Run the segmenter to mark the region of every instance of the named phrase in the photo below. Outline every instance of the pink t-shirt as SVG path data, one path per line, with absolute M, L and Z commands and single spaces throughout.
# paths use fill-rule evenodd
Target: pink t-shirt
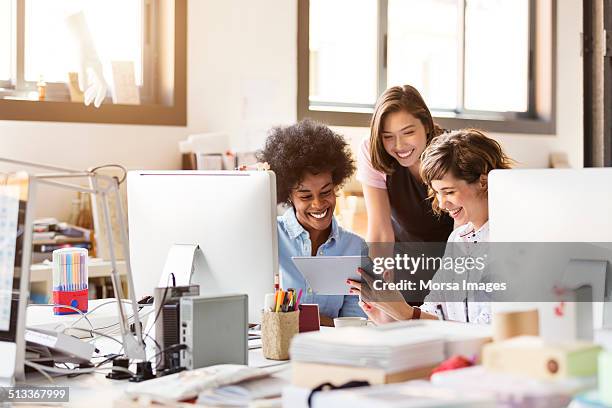
M 362 140 L 357 156 L 357 170 L 356 179 L 365 185 L 386 190 L 386 174 L 373 168 L 370 156 L 370 146 L 369 137 L 367 137 Z

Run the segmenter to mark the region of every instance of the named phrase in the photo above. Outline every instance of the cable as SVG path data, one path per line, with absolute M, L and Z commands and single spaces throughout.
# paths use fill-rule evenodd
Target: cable
M 169 288 L 168 284 L 168 280 L 169 280 L 171 275 L 169 275 L 167 279 L 166 287 L 160 303 L 154 320 L 146 334 L 147 337 L 153 328 L 158 319 L 165 302 L 167 294 Z
M 35 369 L 39 369 L 51 373 L 62 374 L 62 375 L 94 373 L 95 372 L 112 370 L 125 372 L 134 375 L 131 371 L 125 368 L 121 367 L 102 367 L 71 369 L 65 369 L 54 367 L 50 367 L 46 366 L 26 360 L 24 363 L 25 365 Z
M 30 362 L 26 360 L 24 363 L 24 365 L 28 366 L 34 369 L 44 376 L 49 382 L 54 383 L 55 383 L 54 379 L 48 374 L 45 371 L 38 367 L 39 365 L 35 363 Z
M 100 332 L 96 330 L 90 330 L 82 328 L 76 327 L 72 327 L 74 328 L 70 328 L 70 330 L 78 330 L 83 331 L 89 333 L 91 337 L 90 341 L 96 340 L 98 338 L 94 338 L 93 334 L 95 334 L 101 337 L 104 337 L 112 340 L 123 346 L 123 343 L 119 340 L 114 337 L 108 335 L 104 333 Z
M 119 300 L 115 298 L 111 300 L 100 304 L 95 307 L 87 312 L 82 316 L 71 324 L 70 328 L 74 327 L 78 322 L 84 318 L 84 316 L 88 316 L 92 314 L 95 311 L 103 306 L 119 302 L 132 304 L 131 300 L 121 299 Z M 101 328 L 96 328 L 99 329 Z
M 95 328 L 98 330 L 104 330 L 114 326 L 116 326 L 120 324 L 121 323 L 117 322 L 106 326 Z M 141 315 L 139 313 L 139 318 L 143 318 L 147 316 L 152 313 L 154 312 L 153 308 L 150 308 L 153 310 L 147 311 L 148 312 Z M 127 319 L 128 321 L 134 317 L 134 315 L 130 315 Z M 143 308 L 139 309 L 142 310 L 142 309 Z
M 87 322 L 91 328 L 92 332 L 93 331 L 95 330 L 91 321 L 87 318 L 86 314 L 79 309 L 71 306 L 70 305 L 54 304 L 30 304 L 27 306 L 44 307 L 54 307 L 67 308 L 77 312 L 81 315 L 81 318 L 84 318 Z
M 124 166 L 117 164 L 106 164 L 89 169 L 89 172 L 94 173 L 94 174 L 99 170 L 107 168 L 117 168 L 121 170 L 123 174 L 122 174 L 121 178 L 117 178 L 118 185 L 120 185 L 126 180 L 127 176 L 127 170 Z
M 174 350 L 183 350 L 187 348 L 187 345 L 183 343 L 178 343 L 180 344 L 175 344 L 167 347 L 164 349 L 160 351 L 152 357 L 146 361 L 150 361 L 160 355 L 169 351 Z

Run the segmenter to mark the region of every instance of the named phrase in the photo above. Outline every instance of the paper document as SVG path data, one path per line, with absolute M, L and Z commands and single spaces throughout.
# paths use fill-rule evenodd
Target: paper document
M 347 278 L 361 282 L 361 278 L 356 269 L 366 264 L 370 261 L 367 257 L 357 256 L 316 256 L 314 257 L 291 257 L 294 263 L 305 278 L 309 286 L 316 294 L 323 295 L 348 295 L 350 287 L 346 283 Z

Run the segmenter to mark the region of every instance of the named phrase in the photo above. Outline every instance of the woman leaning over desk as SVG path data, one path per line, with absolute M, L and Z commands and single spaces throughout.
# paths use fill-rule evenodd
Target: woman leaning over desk
M 444 131 L 434 123 L 432 116 L 420 93 L 413 86 L 405 85 L 388 88 L 378 99 L 371 122 L 370 137 L 362 142 L 358 155 L 357 179 L 362 183 L 367 212 L 368 223 L 367 242 L 445 242 L 453 229 L 453 220 L 446 214 L 439 216 L 433 213 L 427 198 L 428 194 L 427 187 L 419 174 L 420 158 L 426 147 L 433 138 Z
M 340 227 L 334 216 L 337 191 L 354 172 L 355 168 L 348 145 L 343 138 L 324 125 L 307 119 L 291 126 L 274 128 L 267 139 L 264 149 L 258 153 L 258 160 L 267 162 L 276 175 L 277 201 L 288 205 L 288 210 L 277 219 L 278 230 L 280 279 L 283 289 L 293 288 L 303 290 L 301 303 L 318 303 L 321 316 L 321 325 L 332 325 L 332 319 L 339 316 L 366 316 L 358 304 L 358 296 L 351 295 L 345 296 L 318 295 L 310 289 L 304 277 L 294 264 L 291 258 L 295 256 L 323 256 L 360 255 L 364 242 L 362 238 Z
M 451 245 L 446 248 L 445 257 L 486 256 L 487 246 L 481 243 L 489 241 L 488 182 L 488 174 L 493 170 L 510 168 L 513 162 L 504 152 L 499 143 L 477 130 L 466 129 L 439 136 L 434 139 L 424 152 L 421 158 L 420 174 L 428 186 L 432 200 L 430 205 L 437 214 L 444 212 L 449 214 L 459 226 L 447 239 Z M 442 319 L 462 322 L 487 324 L 491 322 L 490 299 L 480 291 L 466 291 L 430 292 L 421 308 L 409 306 L 398 292 L 378 293 L 372 289 L 372 277 L 359 271 L 367 284 L 349 280 L 347 283 L 352 286 L 351 293 L 360 293 L 364 299 L 363 308 L 376 323 L 383 323 L 396 320 L 425 319 Z M 458 274 L 463 276 L 464 271 L 456 271 L 449 267 L 441 267 L 435 274 L 433 281 L 444 282 L 453 282 L 453 278 Z M 476 273 L 475 279 L 480 280 L 484 277 Z M 469 270 L 464 279 L 469 279 Z

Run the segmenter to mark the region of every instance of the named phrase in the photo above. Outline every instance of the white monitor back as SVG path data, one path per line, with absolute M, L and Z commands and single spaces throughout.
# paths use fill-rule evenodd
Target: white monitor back
M 489 177 L 489 203 L 490 239 L 494 242 L 612 242 L 612 218 L 609 211 L 612 207 L 612 168 L 591 168 L 587 169 L 541 169 L 527 170 L 517 169 L 492 171 Z
M 249 300 L 249 322 L 260 322 L 265 294 L 273 292 L 274 276 L 278 271 L 275 176 L 272 172 L 255 171 L 251 172 L 225 171 L 221 172 L 203 171 L 131 171 L 127 178 L 130 257 L 136 297 L 152 295 L 159 282 L 169 250 L 175 244 L 198 244 L 202 250 L 208 274 L 213 274 L 215 282 L 215 293 L 247 293 Z M 194 276 L 201 285 L 201 293 L 209 293 L 206 283 Z
M 489 176 L 489 221 L 491 242 L 569 242 L 608 243 L 612 242 L 612 217 L 609 213 L 612 206 L 612 168 L 590 168 L 588 169 L 537 169 L 529 170 L 517 169 L 492 171 Z M 540 318 L 545 337 L 554 337 L 558 334 L 567 335 L 563 324 L 558 318 L 555 309 L 559 305 L 551 303 L 512 305 L 493 304 L 493 311 L 511 308 L 518 309 L 539 308 Z M 593 315 L 595 328 L 600 327 L 603 321 L 603 304 L 595 304 Z M 567 315 L 576 314 L 576 305 L 568 305 Z M 568 262 L 572 254 L 568 254 Z

